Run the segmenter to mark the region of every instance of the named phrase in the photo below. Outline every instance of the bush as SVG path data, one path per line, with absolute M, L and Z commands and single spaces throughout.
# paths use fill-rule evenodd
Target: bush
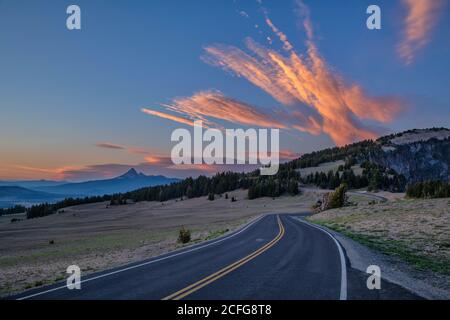
M 328 198 L 328 202 L 325 209 L 330 209 L 344 207 L 347 201 L 346 196 L 347 186 L 346 184 L 342 184 L 337 188 L 336 188 L 334 192 L 330 193 Z
M 189 229 L 185 229 L 183 226 L 179 231 L 178 242 L 183 243 L 183 244 L 187 243 L 191 241 L 191 233 Z

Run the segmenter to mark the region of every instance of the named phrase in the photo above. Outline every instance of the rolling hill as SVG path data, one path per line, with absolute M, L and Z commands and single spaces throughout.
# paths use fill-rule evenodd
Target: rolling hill
M 14 186 L 26 188 L 30 189 L 42 187 L 54 186 L 63 184 L 68 182 L 64 181 L 42 180 L 1 180 L 0 182 L 0 186 Z
M 367 140 L 351 144 L 341 147 L 330 148 L 304 155 L 298 159 L 294 160 L 287 164 L 288 166 L 299 169 L 316 167 L 322 164 L 340 161 L 345 161 L 351 164 L 361 164 L 365 162 L 369 162 L 387 168 L 404 177 L 407 183 L 414 183 L 419 181 L 432 180 L 450 181 L 450 130 L 446 128 L 432 128 L 430 129 L 414 129 L 399 133 L 381 137 L 374 141 Z
M 0 186 L 0 207 L 6 208 L 18 204 L 25 204 L 27 205 L 45 202 L 53 202 L 61 200 L 66 196 L 63 195 L 50 193 L 28 189 L 23 187 L 13 186 Z

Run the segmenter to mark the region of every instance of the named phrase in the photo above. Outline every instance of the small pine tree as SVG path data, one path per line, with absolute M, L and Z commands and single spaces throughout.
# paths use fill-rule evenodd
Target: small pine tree
M 189 229 L 185 229 L 183 226 L 179 231 L 178 242 L 179 242 L 184 244 L 190 242 L 191 238 L 191 233 Z
M 329 198 L 328 209 L 338 208 L 343 207 L 346 203 L 346 197 L 347 185 L 345 184 L 341 184 L 338 188 L 334 189 L 336 190 L 330 194 Z

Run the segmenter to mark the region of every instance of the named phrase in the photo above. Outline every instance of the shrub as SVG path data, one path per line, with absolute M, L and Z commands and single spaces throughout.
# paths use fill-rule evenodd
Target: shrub
M 347 185 L 345 184 L 341 184 L 338 188 L 334 189 L 336 190 L 330 194 L 329 201 L 329 207 L 330 209 L 343 207 L 346 203 L 346 197 Z
M 179 231 L 178 242 L 179 242 L 184 244 L 190 242 L 191 238 L 191 233 L 189 229 L 185 229 L 183 226 Z

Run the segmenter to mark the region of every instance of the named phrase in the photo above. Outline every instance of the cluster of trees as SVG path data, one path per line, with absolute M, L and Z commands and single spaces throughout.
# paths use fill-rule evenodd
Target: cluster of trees
M 369 191 L 386 190 L 394 192 L 401 192 L 405 190 L 406 180 L 404 176 L 398 174 L 393 170 L 385 168 L 367 161 L 361 164 L 363 170 L 361 175 L 356 175 L 352 169 L 350 164 L 344 166 L 340 166 L 336 172 L 331 170 L 326 174 L 323 172 L 312 173 L 301 180 L 306 184 L 312 184 L 324 189 L 334 189 L 344 183 L 350 188 L 353 189 L 363 188 L 367 187 Z
M 0 208 L 0 216 L 5 215 L 21 213 L 26 212 L 26 207 L 25 207 L 21 205 L 16 205 L 13 207 L 4 209 Z
M 378 138 L 377 141 L 384 144 L 388 143 L 391 140 L 398 137 L 401 137 L 406 134 L 415 133 L 421 129 L 411 129 L 406 131 L 389 135 Z M 426 130 L 435 132 L 439 131 L 448 130 L 447 128 L 443 127 L 433 127 L 431 128 Z
M 294 179 L 284 182 L 274 178 L 267 179 L 261 179 L 256 182 L 249 187 L 248 192 L 248 197 L 250 200 L 255 199 L 261 197 L 278 197 L 286 192 L 291 195 L 295 195 L 299 194 L 298 180 Z
M 361 166 L 363 169 L 362 176 L 366 176 L 368 181 L 367 187 L 369 191 L 373 191 L 384 190 L 392 192 L 401 192 L 405 191 L 407 181 L 403 175 L 397 173 L 395 170 L 386 168 L 382 166 L 366 161 L 361 164 Z
M 318 172 L 312 173 L 302 179 L 303 183 L 315 185 L 323 189 L 334 189 L 338 187 L 341 183 L 345 183 L 351 188 L 358 188 L 367 187 L 368 183 L 367 177 L 354 174 L 353 170 L 350 169 L 346 170 L 333 172 L 331 169 L 327 174 L 323 172 Z
M 372 152 L 378 152 L 381 147 L 372 140 L 365 140 L 363 141 L 340 147 L 329 148 L 322 150 L 303 155 L 301 158 L 292 161 L 288 164 L 296 169 L 300 168 L 313 167 L 317 166 L 322 163 L 329 162 L 333 162 L 338 160 L 351 159 L 350 161 L 356 162 L 355 159 L 364 155 L 370 154 Z
M 30 208 L 26 209 L 27 219 L 31 219 L 45 216 L 50 215 L 55 213 L 59 210 L 66 207 L 78 205 L 83 204 L 94 203 L 106 201 L 110 201 L 113 196 L 107 195 L 102 196 L 96 196 L 81 198 L 67 198 L 61 201 L 52 204 L 48 203 L 44 203 L 36 205 L 31 206 Z
M 188 178 L 181 181 L 167 185 L 144 188 L 118 195 L 112 197 L 121 197 L 125 199 L 130 199 L 136 202 L 143 201 L 165 201 L 178 198 L 193 198 L 207 196 L 210 201 L 214 201 L 214 194 L 220 194 L 239 189 L 249 189 L 249 198 L 253 199 L 266 196 L 277 197 L 286 192 L 293 195 L 298 194 L 298 182 L 300 178 L 300 174 L 295 170 L 287 166 L 282 165 L 276 175 L 272 176 L 261 176 L 259 170 L 256 170 L 247 174 L 243 173 L 228 172 L 218 173 L 212 177 L 200 176 L 197 178 Z
M 279 170 L 277 174 L 273 176 L 261 176 L 259 175 L 255 177 L 250 181 L 250 185 L 248 187 L 248 196 L 249 200 L 254 199 L 261 197 L 278 197 L 286 193 L 293 196 L 299 194 L 298 184 L 300 180 L 300 173 L 294 169 L 288 166 L 280 166 Z
M 419 182 L 408 186 L 406 193 L 407 197 L 414 198 L 445 198 L 450 197 L 450 182 L 436 181 L 425 181 L 423 182 Z
M 126 199 L 130 199 L 135 202 L 144 201 L 166 201 L 172 199 L 181 198 L 185 197 L 189 199 L 198 197 L 207 196 L 211 193 L 216 194 L 220 194 L 242 188 L 248 188 L 250 176 L 243 173 L 223 172 L 224 173 L 219 173 L 212 177 L 200 176 L 194 179 L 190 177 L 178 182 L 167 185 L 156 186 L 143 188 L 129 192 L 113 196 L 118 197 L 120 196 Z

